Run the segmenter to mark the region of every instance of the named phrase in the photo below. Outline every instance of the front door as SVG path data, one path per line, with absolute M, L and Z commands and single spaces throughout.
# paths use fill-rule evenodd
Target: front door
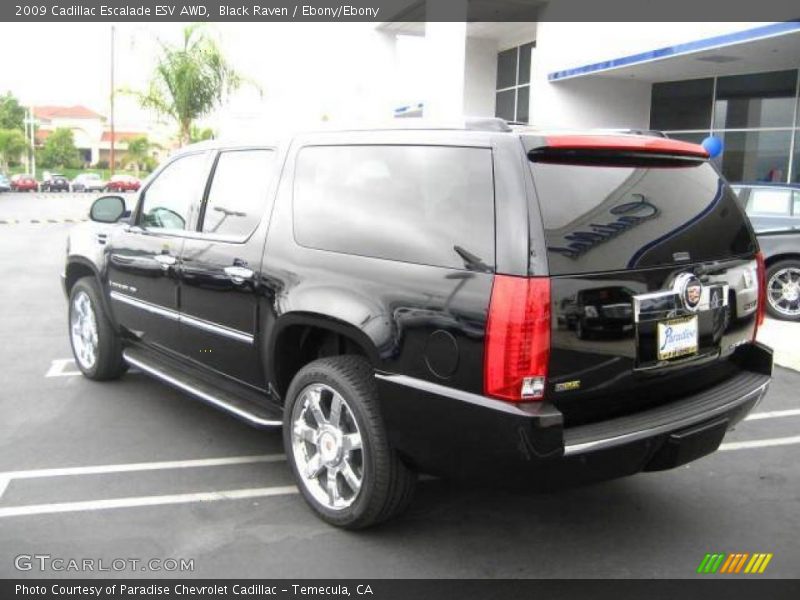
M 184 155 L 169 163 L 142 192 L 132 225 L 115 231 L 109 239 L 108 283 L 114 314 L 119 324 L 144 343 L 179 352 L 179 260 L 184 241 L 183 234 L 192 227 L 207 176 L 207 153 Z
M 276 171 L 273 150 L 249 148 L 224 150 L 217 157 L 196 235 L 186 239 L 181 256 L 181 336 L 184 355 L 212 369 L 250 385 L 261 388 L 265 386 L 261 356 L 257 347 L 257 309 L 258 275 L 269 216 L 275 191 Z

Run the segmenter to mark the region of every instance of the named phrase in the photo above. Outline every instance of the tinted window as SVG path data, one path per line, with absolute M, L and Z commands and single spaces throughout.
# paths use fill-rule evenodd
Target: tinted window
M 516 121 L 527 123 L 529 119 L 530 86 L 525 86 L 518 89 L 518 90 Z
M 587 273 L 675 264 L 687 252 L 691 262 L 724 258 L 754 250 L 744 214 L 737 204 L 735 195 L 708 163 L 678 167 L 622 167 L 531 163 L 544 224 L 549 266 L 553 274 Z
M 721 129 L 792 126 L 794 112 L 797 71 L 782 71 L 780 72 L 762 73 L 718 78 L 715 108 L 715 129 Z
M 695 80 L 659 83 L 653 84 L 651 100 L 651 118 L 650 125 L 651 129 L 664 130 L 674 130 L 705 129 L 709 127 L 711 116 L 713 88 L 713 78 Z
M 513 121 L 515 116 L 515 101 L 516 89 L 511 89 L 496 93 L 496 116 L 509 121 Z
M 501 89 L 517 85 L 517 54 L 518 50 L 516 47 L 511 49 L 498 53 L 497 68 L 497 73 L 496 88 Z
M 491 267 L 494 262 L 494 207 L 491 151 L 487 149 L 422 146 L 329 146 L 304 148 L 298 155 L 294 193 L 294 230 L 297 241 L 304 246 L 353 254 L 462 269 Z
M 770 189 L 759 188 L 752 189 L 747 204 L 747 212 L 752 214 L 773 215 L 783 215 L 788 216 L 790 213 L 790 197 L 791 193 L 787 190 L 776 190 Z
M 669 133 L 668 136 L 669 138 L 696 144 L 701 144 L 704 139 L 710 135 L 708 131 L 703 132 L 681 133 Z
M 222 152 L 216 164 L 204 214 L 202 231 L 206 232 L 243 238 L 249 236 L 255 229 L 268 207 L 269 202 L 268 193 L 272 180 L 270 164 L 274 154 L 268 150 L 239 150 Z
M 191 211 L 200 198 L 207 176 L 205 154 L 193 154 L 177 159 L 166 167 L 146 190 L 139 224 L 149 229 L 186 229 L 191 221 Z
M 795 134 L 794 153 L 793 157 L 792 176 L 792 182 L 800 182 L 800 129 Z M 797 117 L 800 119 L 800 116 Z
M 519 85 L 530 83 L 532 50 L 535 48 L 535 41 L 521 46 L 520 45 L 519 54 Z
M 721 169 L 726 178 L 731 181 L 748 182 L 760 181 L 765 182 L 785 182 L 788 170 L 791 138 L 791 133 L 787 131 L 749 131 L 747 132 L 719 132 L 715 134 L 723 139 L 724 148 L 721 157 Z

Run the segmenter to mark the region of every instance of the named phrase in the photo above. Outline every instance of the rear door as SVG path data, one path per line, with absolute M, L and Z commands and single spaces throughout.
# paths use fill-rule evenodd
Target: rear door
M 196 233 L 185 239 L 181 257 L 181 334 L 183 354 L 207 367 L 256 387 L 264 387 L 262 362 L 256 347 L 258 275 L 266 231 L 274 197 L 277 168 L 274 150 L 265 148 L 225 149 L 217 156 Z
M 734 193 L 709 162 L 703 159 L 609 149 L 574 153 L 534 152 L 531 168 L 543 223 L 552 291 L 552 344 L 548 396 L 565 414 L 568 424 L 588 422 L 640 410 L 709 386 L 731 375 L 736 368 L 731 358 L 737 346 L 753 338 L 757 288 L 754 237 Z

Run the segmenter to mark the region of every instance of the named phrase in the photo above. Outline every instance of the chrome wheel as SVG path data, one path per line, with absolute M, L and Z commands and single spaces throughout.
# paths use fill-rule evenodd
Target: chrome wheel
M 358 496 L 363 483 L 364 465 L 361 434 L 352 411 L 342 396 L 332 388 L 323 384 L 313 384 L 304 388 L 300 393 L 292 411 L 292 429 L 291 434 L 293 458 L 303 486 L 321 504 L 331 510 L 341 510 L 350 507 Z
M 76 359 L 84 369 L 91 370 L 97 361 L 98 341 L 98 332 L 96 316 L 88 294 L 81 290 L 73 297 L 70 321 L 71 340 Z
M 780 314 L 791 317 L 795 317 L 800 315 L 800 269 L 790 267 L 781 269 L 774 273 L 770 278 L 767 285 L 767 294 L 768 300 L 773 309 Z

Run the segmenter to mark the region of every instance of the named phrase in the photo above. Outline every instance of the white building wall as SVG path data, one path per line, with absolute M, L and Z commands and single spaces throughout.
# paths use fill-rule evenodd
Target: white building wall
M 463 115 L 468 116 L 495 116 L 495 91 L 497 67 L 497 42 L 491 39 L 467 38 L 466 43 L 466 58 L 464 81 L 464 105 Z
M 623 78 L 587 77 L 551 83 L 546 77 L 552 72 L 596 63 L 673 45 L 755 27 L 764 23 L 581 23 L 540 21 L 537 27 L 537 45 L 532 66 L 530 119 L 533 125 L 540 128 L 583 128 L 587 127 L 630 128 L 647 128 L 649 124 L 650 95 L 651 83 Z

